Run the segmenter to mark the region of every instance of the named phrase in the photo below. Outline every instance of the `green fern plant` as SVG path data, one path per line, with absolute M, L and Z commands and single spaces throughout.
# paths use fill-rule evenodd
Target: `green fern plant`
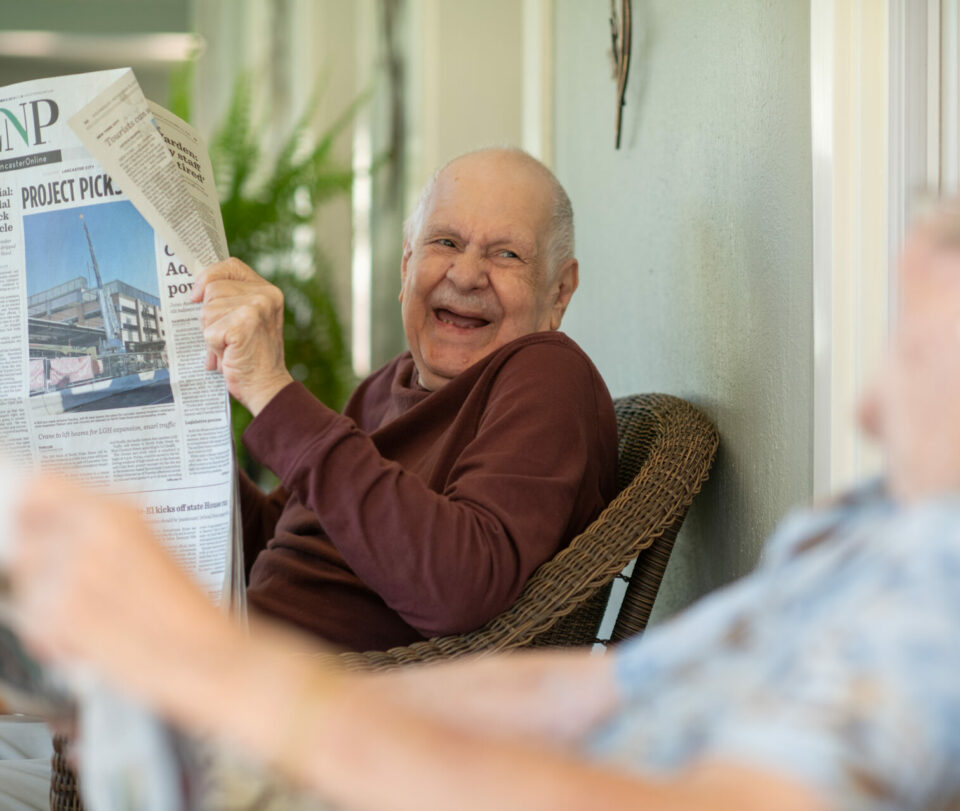
M 361 96 L 321 135 L 311 141 L 308 128 L 320 95 L 316 92 L 272 159 L 264 155 L 253 113 L 253 88 L 250 76 L 241 76 L 235 83 L 227 113 L 210 142 L 210 153 L 218 188 L 225 231 L 231 254 L 246 262 L 283 291 L 285 299 L 285 355 L 288 368 L 317 398 L 339 411 L 354 385 L 347 342 L 331 294 L 328 263 L 319 245 L 313 248 L 312 273 L 299 272 L 294 266 L 296 230 L 314 226 L 319 206 L 337 196 L 349 193 L 353 179 L 352 170 L 339 164 L 331 153 L 336 138 L 349 125 L 366 96 Z M 265 484 L 269 477 L 246 452 L 238 439 L 252 418 L 247 409 L 233 401 L 232 419 L 239 464 L 256 479 Z M 190 68 L 174 76 L 169 99 L 172 111 L 189 121 L 190 111 Z

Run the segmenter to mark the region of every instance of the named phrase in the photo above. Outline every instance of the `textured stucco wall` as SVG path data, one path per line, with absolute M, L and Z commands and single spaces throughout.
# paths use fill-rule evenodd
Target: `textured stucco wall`
M 596 361 L 614 395 L 648 391 L 671 392 L 699 404 L 719 426 L 722 444 L 713 475 L 687 520 L 655 610 L 660 618 L 755 565 L 763 538 L 791 505 L 808 500 L 811 490 L 812 368 L 810 91 L 809 87 L 809 3 L 796 1 L 634 0 L 634 48 L 621 151 L 613 151 L 615 85 L 611 77 L 607 0 L 558 0 L 555 19 L 555 166 L 572 197 L 577 219 L 581 285 L 563 326 Z

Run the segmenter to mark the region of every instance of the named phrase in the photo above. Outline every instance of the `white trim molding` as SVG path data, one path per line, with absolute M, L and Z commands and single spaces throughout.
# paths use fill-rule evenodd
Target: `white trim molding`
M 553 124 L 553 55 L 552 48 L 553 0 L 523 0 L 523 30 L 522 145 L 525 150 L 548 165 L 552 165 Z
M 914 90 L 904 91 L 901 82 L 917 73 L 911 62 L 928 39 L 926 0 L 811 0 L 811 96 L 813 184 L 813 292 L 814 348 L 813 497 L 820 498 L 880 469 L 881 457 L 856 427 L 856 406 L 878 365 L 888 329 L 893 287 L 892 257 L 900 250 L 892 232 L 902 233 L 894 189 L 902 189 L 903 143 L 921 143 L 926 157 L 926 128 L 918 132 L 908 127 L 909 115 L 900 118 L 902 133 L 895 131 L 896 100 L 926 106 L 925 62 L 921 98 L 918 103 Z M 906 48 L 907 31 L 901 20 L 910 20 L 910 46 Z M 925 7 L 918 18 L 915 6 Z
M 960 181 L 960 0 L 811 0 L 811 100 L 813 161 L 814 285 L 814 496 L 823 496 L 881 468 L 882 461 L 854 427 L 852 416 L 858 399 L 879 361 L 885 339 L 897 315 L 898 291 L 896 267 L 917 195 L 923 192 L 957 193 Z
M 901 250 L 908 225 L 911 203 L 919 192 L 940 191 L 941 107 L 942 86 L 940 69 L 941 31 L 941 0 L 888 0 L 889 16 L 889 45 L 888 184 L 887 191 L 888 221 L 888 253 L 892 268 Z M 895 322 L 898 299 L 896 274 L 891 271 L 889 279 L 888 317 Z M 944 5 L 955 4 L 955 0 L 943 0 Z
M 833 201 L 834 147 L 833 131 L 834 93 L 833 87 L 834 65 L 834 24 L 832 0 L 811 0 L 811 88 L 813 253 L 813 350 L 814 372 L 813 413 L 813 495 L 817 497 L 830 490 L 831 442 L 831 359 L 832 355 Z
M 942 194 L 955 196 L 960 190 L 960 0 L 940 0 L 939 31 L 936 32 L 939 51 L 938 95 L 940 120 L 937 132 L 939 136 L 936 153 L 939 157 L 938 173 L 933 177 L 939 181 L 939 189 Z

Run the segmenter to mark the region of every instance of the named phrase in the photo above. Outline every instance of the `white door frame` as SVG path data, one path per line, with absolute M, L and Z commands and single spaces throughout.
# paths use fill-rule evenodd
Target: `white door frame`
M 877 362 L 898 302 L 895 268 L 907 226 L 911 198 L 922 188 L 956 188 L 958 178 L 956 109 L 960 79 L 956 61 L 957 0 L 811 0 L 811 95 L 813 183 L 813 264 L 814 375 L 812 464 L 814 497 L 821 497 L 879 469 L 881 460 L 854 428 L 855 404 Z M 952 181 L 941 177 L 941 168 L 952 167 Z M 940 24 L 942 19 L 951 20 L 953 36 Z
M 833 322 L 832 305 L 832 278 L 834 142 L 834 13 L 832 0 L 811 0 L 811 94 L 813 265 L 813 354 L 814 366 L 813 419 L 813 495 L 817 497 L 830 490 L 831 454 L 831 367 Z

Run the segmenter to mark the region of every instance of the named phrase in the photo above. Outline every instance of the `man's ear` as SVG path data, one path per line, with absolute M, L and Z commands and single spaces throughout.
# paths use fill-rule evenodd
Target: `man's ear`
M 874 379 L 865 389 L 857 405 L 857 418 L 861 428 L 867 436 L 875 441 L 882 442 L 883 438 L 883 410 L 882 387 L 881 379 Z
M 403 243 L 401 265 L 401 287 L 398 300 L 402 302 L 403 298 L 403 294 L 406 282 L 407 274 L 407 267 L 408 261 L 412 253 L 412 247 L 409 241 L 406 238 Z
M 578 261 L 574 257 L 565 263 L 559 272 L 551 287 L 554 299 L 550 316 L 550 329 L 555 330 L 559 329 L 563 316 L 573 294 L 577 288 L 579 283 L 578 268 Z

